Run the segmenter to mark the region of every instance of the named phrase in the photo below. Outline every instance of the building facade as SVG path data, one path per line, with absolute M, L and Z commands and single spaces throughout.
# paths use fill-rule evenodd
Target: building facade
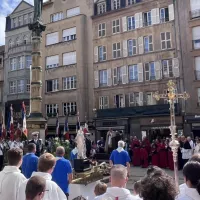
M 167 100 L 162 100 L 157 101 L 153 98 L 153 94 L 157 91 L 160 93 L 167 93 L 167 80 L 174 80 L 177 86 L 176 91 L 180 93 L 184 91 L 182 80 L 183 78 L 183 73 L 180 54 L 180 44 L 178 41 L 179 29 L 175 28 L 177 24 L 177 14 L 175 11 L 174 0 L 97 0 L 95 4 L 93 20 L 93 33 L 94 63 L 93 69 L 94 73 L 94 90 L 96 117 L 95 121 L 98 137 L 105 136 L 106 132 L 111 128 L 127 135 L 135 135 L 141 138 L 146 135 L 153 139 L 158 136 L 169 136 L 169 128 L 170 123 L 169 112 L 169 105 Z M 181 100 L 176 102 L 176 121 L 179 132 L 183 130 L 183 122 L 182 109 L 185 105 Z
M 185 124 L 185 128 L 188 132 L 192 131 L 195 136 L 200 136 L 200 90 L 200 1 L 196 0 L 192 0 L 186 1 L 177 0 L 175 3 L 177 9 L 178 15 L 179 25 L 181 34 L 180 35 L 180 42 L 182 47 L 181 50 L 181 58 L 183 62 L 184 79 L 184 86 L 186 91 L 190 94 L 190 98 L 186 101 L 185 118 L 184 120 Z M 182 12 L 183 8 L 185 11 L 184 13 Z
M 4 46 L 0 46 L 0 110 L 2 113 L 4 109 L 3 96 L 4 92 L 3 88 L 4 82 L 4 60 L 5 46 L 3 45 Z
M 91 121 L 93 116 L 93 69 L 92 71 L 93 63 L 92 30 L 92 22 L 91 17 L 93 13 L 93 1 L 84 0 L 78 1 L 70 0 L 66 1 L 58 0 L 53 0 L 51 1 L 47 1 L 43 6 L 43 21 L 46 26 L 46 30 L 43 34 L 42 47 L 43 84 L 43 115 L 48 118 L 48 132 L 55 134 L 57 117 L 58 118 L 61 133 L 63 132 L 66 114 L 68 117 L 68 121 L 70 133 L 75 133 L 76 129 L 77 118 L 79 117 L 81 123 L 83 123 L 87 120 Z
M 14 120 L 15 124 L 20 121 L 21 117 L 21 113 L 22 103 L 24 101 L 26 106 L 27 112 L 29 112 L 30 94 L 30 67 L 32 58 L 31 57 L 32 48 L 31 41 L 31 33 L 28 28 L 28 24 L 32 22 L 33 18 L 33 13 L 34 9 L 32 5 L 22 0 L 15 9 L 10 15 L 6 17 L 5 44 L 5 59 L 4 76 L 5 80 L 4 87 L 4 92 L 5 114 L 5 119 L 7 122 L 8 114 L 10 109 L 10 105 L 13 104 L 13 110 Z

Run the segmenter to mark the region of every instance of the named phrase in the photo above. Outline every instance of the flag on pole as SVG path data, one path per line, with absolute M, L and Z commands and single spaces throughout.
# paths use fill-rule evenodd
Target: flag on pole
M 6 138 L 6 130 L 4 117 L 4 113 L 2 111 L 2 137 L 5 138 Z
M 89 131 L 88 130 L 87 117 L 85 115 L 85 125 L 83 130 L 84 134 L 88 133 Z
M 24 102 L 22 102 L 22 124 L 23 122 L 22 130 L 23 134 L 27 137 L 28 131 L 27 133 L 26 119 L 26 108 Z
M 17 137 L 21 137 L 22 136 L 22 132 L 20 127 L 20 123 L 18 123 L 17 126 L 17 131 L 16 129 L 15 134 Z
M 56 135 L 59 136 L 59 126 L 58 113 L 57 114 L 56 127 Z
M 77 134 L 78 130 L 80 130 L 80 123 L 79 112 L 77 112 L 77 118 L 76 131 Z
M 65 120 L 64 131 L 64 135 L 66 140 L 67 140 L 71 139 L 69 137 L 69 132 L 68 119 L 68 114 L 66 114 Z
M 7 131 L 9 131 L 10 135 L 10 139 L 13 140 L 14 138 L 14 131 L 13 116 L 13 108 L 11 103 L 10 110 L 8 117 Z

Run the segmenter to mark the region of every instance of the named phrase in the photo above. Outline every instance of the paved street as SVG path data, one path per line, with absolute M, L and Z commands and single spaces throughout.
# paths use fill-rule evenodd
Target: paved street
M 133 183 L 138 180 L 142 178 L 146 173 L 146 170 L 148 170 L 143 168 L 137 167 L 131 167 L 131 174 L 129 178 L 128 184 L 127 185 L 127 189 L 132 190 L 133 190 Z M 182 173 L 182 171 L 179 171 L 179 182 L 181 185 L 184 181 Z M 166 170 L 166 171 L 169 175 L 174 177 L 174 172 L 170 170 Z

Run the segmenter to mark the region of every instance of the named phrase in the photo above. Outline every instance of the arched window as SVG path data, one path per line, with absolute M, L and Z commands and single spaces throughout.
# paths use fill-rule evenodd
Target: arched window
M 9 42 L 9 48 L 12 48 L 14 45 L 14 43 L 12 39 L 10 39 Z
M 98 4 L 97 8 L 98 6 L 98 14 L 102 14 L 106 12 L 106 3 L 104 2 L 103 1 L 102 3 Z
M 16 40 L 16 46 L 19 46 L 21 42 L 19 36 Z
M 27 35 L 25 35 L 23 41 L 24 39 L 24 44 L 28 44 L 28 40 L 29 40 Z
M 119 9 L 120 7 L 120 0 L 113 0 L 112 4 L 113 10 Z

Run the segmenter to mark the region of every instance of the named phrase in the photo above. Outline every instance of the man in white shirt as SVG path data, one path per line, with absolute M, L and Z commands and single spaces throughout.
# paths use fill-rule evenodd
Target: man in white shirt
M 17 148 L 13 148 L 7 152 L 8 162 L 8 166 L 5 166 L 3 170 L 0 173 L 0 200 L 16 200 L 17 198 L 17 192 L 22 182 L 24 182 L 26 179 L 23 174 L 22 175 L 19 169 L 20 165 L 21 167 L 22 161 L 23 152 L 21 149 Z
M 95 200 L 102 200 L 106 199 L 113 200 L 137 200 L 137 197 L 134 197 L 130 192 L 128 189 L 124 189 L 126 188 L 126 184 L 128 180 L 127 174 L 128 175 L 127 169 L 125 166 L 121 165 L 114 165 L 111 170 L 111 187 L 107 188 L 107 189 L 106 193 L 102 195 L 95 198 Z
M 23 143 L 21 142 L 19 137 L 17 137 L 16 140 L 13 141 L 10 146 L 10 149 L 15 148 L 19 148 L 23 149 Z
M 51 174 L 52 174 L 54 168 L 56 163 L 56 159 L 53 155 L 49 153 L 46 153 L 41 156 L 40 156 L 38 164 L 38 172 L 33 172 L 32 177 L 35 176 L 39 176 L 43 177 L 46 181 L 46 191 L 43 200 L 67 200 L 67 198 L 66 196 L 57 184 L 51 180 L 52 178 Z M 27 183 L 27 181 L 23 182 L 25 183 L 22 183 L 19 189 L 17 196 L 17 200 L 24 200 L 25 198 L 25 191 Z

